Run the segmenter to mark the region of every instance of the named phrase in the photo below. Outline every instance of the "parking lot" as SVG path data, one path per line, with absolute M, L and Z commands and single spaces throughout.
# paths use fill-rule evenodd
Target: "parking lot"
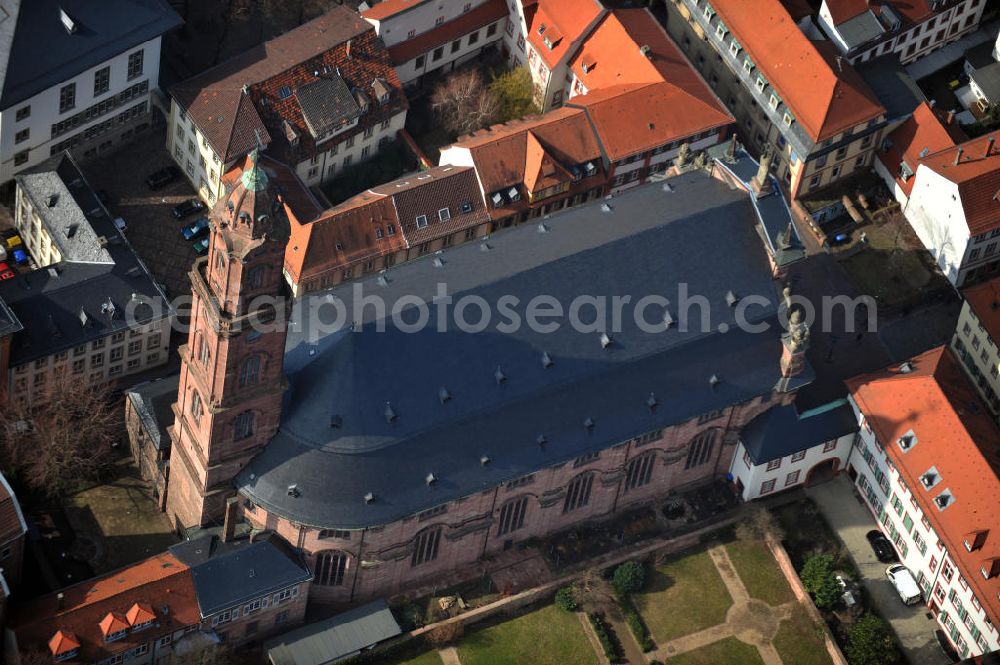
M 879 614 L 891 624 L 910 663 L 914 665 L 945 665 L 951 662 L 941 649 L 934 634 L 938 626 L 929 609 L 922 603 L 912 606 L 904 605 L 885 575 L 887 565 L 877 560 L 865 536 L 868 531 L 878 527 L 870 513 L 853 491 L 851 481 L 842 474 L 827 482 L 807 488 L 806 492 L 815 502 L 821 513 L 846 547 L 858 569 L 862 582 Z
M 109 209 L 112 215 L 123 218 L 127 225 L 126 236 L 159 282 L 166 286 L 168 296 L 172 298 L 190 292 L 189 269 L 197 256 L 190 243 L 181 237 L 181 228 L 196 219 L 197 214 L 180 221 L 172 217 L 171 210 L 176 204 L 195 196 L 193 187 L 183 177 L 159 190 L 151 191 L 145 183 L 146 177 L 158 169 L 174 163 L 165 149 L 165 133 L 161 129 L 148 133 L 111 155 L 85 163 L 82 167 L 92 187 L 107 192 Z

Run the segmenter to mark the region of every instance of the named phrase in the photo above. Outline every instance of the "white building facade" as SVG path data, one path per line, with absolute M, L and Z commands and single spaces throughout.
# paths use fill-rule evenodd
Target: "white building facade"
M 981 603 L 960 571 L 952 555 L 920 508 L 912 491 L 905 483 L 855 401 L 850 399 L 861 429 L 848 461 L 849 471 L 861 496 L 877 521 L 880 529 L 893 544 L 901 562 L 912 572 L 923 592 L 923 601 L 934 613 L 939 626 L 962 657 L 980 655 L 1000 648 L 1000 634 L 984 611 Z M 884 445 L 898 445 L 893 441 Z

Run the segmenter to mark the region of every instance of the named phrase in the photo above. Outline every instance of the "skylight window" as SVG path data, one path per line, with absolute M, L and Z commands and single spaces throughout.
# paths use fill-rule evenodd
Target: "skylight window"
M 425 228 L 428 224 L 426 215 L 418 215 L 416 218 L 416 224 L 417 228 Z
M 443 222 L 450 220 L 451 216 L 449 208 L 445 207 L 446 208 L 439 209 L 438 212 L 439 221 Z
M 279 90 L 278 95 L 281 100 L 286 99 L 291 96 L 292 92 L 290 87 L 286 86 L 282 86 Z

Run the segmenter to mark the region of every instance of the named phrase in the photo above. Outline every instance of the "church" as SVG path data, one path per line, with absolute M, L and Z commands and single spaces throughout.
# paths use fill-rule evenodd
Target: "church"
M 757 194 L 699 168 L 394 267 L 365 279 L 291 300 L 280 270 L 290 227 L 288 205 L 265 160 L 252 153 L 212 212 L 210 251 L 191 270 L 193 298 L 189 342 L 180 349 L 182 364 L 172 416 L 166 510 L 180 532 L 238 519 L 279 536 L 303 553 L 314 571 L 313 601 L 342 604 L 395 594 L 527 540 L 600 518 L 727 475 L 742 426 L 768 409 L 788 404 L 814 374 L 805 359 L 809 330 L 780 325 L 783 303 L 757 209 Z M 464 308 L 465 319 L 479 325 L 501 301 L 519 303 L 519 325 L 444 326 L 421 323 L 420 306 L 434 303 L 444 285 L 452 298 L 481 304 Z M 539 303 L 549 303 L 545 327 L 525 323 Z M 334 302 L 356 315 L 331 323 Z M 594 303 L 627 303 L 605 317 Z

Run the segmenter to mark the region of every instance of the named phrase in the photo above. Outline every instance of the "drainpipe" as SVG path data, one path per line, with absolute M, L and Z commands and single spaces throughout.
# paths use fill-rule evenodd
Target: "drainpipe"
M 367 529 L 361 530 L 361 538 L 359 544 L 356 558 L 357 560 L 354 577 L 352 584 L 349 602 L 354 602 L 356 591 L 361 570 L 361 563 L 365 537 Z
M 492 517 L 496 508 L 501 485 L 497 485 L 495 488 L 493 498 L 491 504 L 490 516 Z M 485 530 L 485 535 L 483 544 L 480 555 L 480 559 L 485 555 L 492 529 L 489 528 Z

